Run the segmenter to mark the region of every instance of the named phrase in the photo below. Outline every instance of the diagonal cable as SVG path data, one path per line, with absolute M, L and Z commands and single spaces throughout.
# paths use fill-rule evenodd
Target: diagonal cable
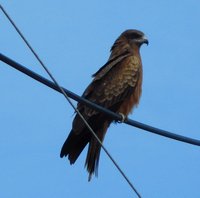
M 93 130 L 89 125 L 87 122 L 77 109 L 70 100 L 69 98 L 63 89 L 58 83 L 47 68 L 36 53 L 28 42 L 20 31 L 12 20 L 4 9 L 0 3 L 0 7 L 3 12 L 18 33 L 29 48 L 39 62 L 48 74 L 50 77 L 54 82 L 59 89 L 67 100 L 78 115 L 79 115 L 86 125 L 91 132 L 100 144 L 103 149 L 106 153 L 117 168 L 128 183 L 130 186 L 132 188 L 139 198 L 141 198 L 140 194 L 137 191 L 130 181 L 118 165 L 112 157 L 107 150 L 103 145 L 102 143 Z

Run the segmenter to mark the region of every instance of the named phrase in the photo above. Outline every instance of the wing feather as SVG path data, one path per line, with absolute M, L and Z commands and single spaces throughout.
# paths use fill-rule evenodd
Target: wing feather
M 88 87 L 84 93 L 83 92 L 83 97 L 105 108 L 107 108 L 113 111 L 117 112 L 121 105 L 127 97 L 128 97 L 134 92 L 137 85 L 137 81 L 139 77 L 139 69 L 138 64 L 134 64 L 134 60 L 133 62 L 132 57 L 129 53 L 129 56 L 125 57 L 118 62 L 110 68 L 109 66 L 109 69 L 104 68 L 104 69 L 96 73 L 96 77 Z M 98 113 L 98 111 L 92 109 L 80 103 L 78 103 L 78 108 L 82 110 L 84 114 L 90 117 L 93 115 Z M 101 78 L 97 79 L 96 78 L 98 77 L 101 76 Z M 107 72 L 104 71 L 107 70 Z M 103 72 L 103 74 L 100 73 Z

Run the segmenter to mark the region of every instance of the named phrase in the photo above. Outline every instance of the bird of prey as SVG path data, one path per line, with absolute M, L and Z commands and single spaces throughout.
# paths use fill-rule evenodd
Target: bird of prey
M 143 72 L 140 54 L 140 46 L 145 43 L 148 45 L 148 41 L 144 33 L 140 31 L 130 29 L 123 32 L 116 40 L 111 48 L 111 54 L 106 64 L 99 69 L 96 73 L 91 76 L 94 78 L 84 92 L 82 96 L 83 97 L 98 105 L 117 113 L 121 114 L 125 118 L 131 113 L 133 108 L 138 105 L 142 90 L 142 74 Z M 71 164 L 75 163 L 78 157 L 86 145 L 89 143 L 88 151 L 85 164 L 89 173 L 89 182 L 91 179 L 92 174 L 98 175 L 98 166 L 101 147 L 96 139 L 89 130 L 78 114 L 76 114 L 72 125 L 72 129 L 61 150 L 60 157 L 67 156 Z M 103 142 L 106 132 L 113 119 L 110 117 L 91 108 L 86 106 L 79 102 L 76 107 L 91 127 L 100 140 Z

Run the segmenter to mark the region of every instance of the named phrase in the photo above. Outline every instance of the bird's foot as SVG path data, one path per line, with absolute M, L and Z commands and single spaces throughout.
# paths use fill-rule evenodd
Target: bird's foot
M 118 123 L 123 123 L 127 118 L 128 117 L 121 113 L 118 114 L 121 115 L 122 119 L 121 121 L 118 121 Z

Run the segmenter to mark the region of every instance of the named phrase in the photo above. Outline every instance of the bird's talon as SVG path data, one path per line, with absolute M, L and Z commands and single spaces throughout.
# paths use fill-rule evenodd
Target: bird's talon
M 123 114 L 121 113 L 118 114 L 122 116 L 122 120 L 117 122 L 122 123 L 123 123 L 127 117 Z

